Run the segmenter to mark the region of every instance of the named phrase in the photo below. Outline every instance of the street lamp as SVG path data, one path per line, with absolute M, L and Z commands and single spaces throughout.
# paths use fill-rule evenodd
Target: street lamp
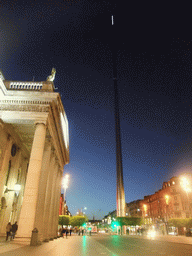
M 143 206 L 144 211 L 144 215 L 145 223 L 146 225 L 146 221 L 145 217 L 147 216 L 146 211 L 147 213 L 147 205 L 145 203 Z
M 165 195 L 166 207 L 166 223 L 165 221 L 166 228 L 166 232 L 168 235 L 168 223 L 167 225 L 168 221 L 168 214 L 169 200 L 170 196 L 169 195 Z
M 68 187 L 69 180 L 69 176 L 67 173 L 63 178 L 63 182 L 62 183 L 64 190 L 64 203 L 65 201 L 66 190 Z
M 191 217 L 190 209 L 189 200 L 188 193 L 191 192 L 190 184 L 188 179 L 186 177 L 182 177 L 181 180 L 180 184 L 183 189 L 186 193 L 187 195 L 188 207 L 189 213 L 189 217 Z
M 20 189 L 21 189 L 21 185 L 17 183 L 14 185 L 14 189 L 8 189 L 7 186 L 4 192 L 5 193 L 7 193 L 11 191 L 15 191 L 15 192 L 18 197 L 19 193 Z

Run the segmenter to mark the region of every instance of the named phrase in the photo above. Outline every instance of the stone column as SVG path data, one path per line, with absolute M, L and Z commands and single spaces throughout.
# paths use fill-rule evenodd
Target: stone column
M 62 177 L 62 173 L 59 167 L 58 172 L 57 183 L 58 185 L 56 193 L 57 193 L 56 201 L 55 214 L 56 218 L 55 216 L 55 234 L 57 237 L 58 227 L 59 211 L 60 202 L 61 190 Z
M 56 169 L 58 165 L 58 160 L 56 160 L 55 163 L 55 165 L 53 169 L 53 174 L 52 187 L 50 201 L 49 215 L 48 228 L 48 234 L 50 239 L 51 239 L 55 238 L 53 236 L 53 232 L 52 228 L 53 228 L 54 210 L 55 194 L 56 182 L 57 174 Z
M 51 144 L 50 140 L 46 140 L 45 144 L 45 148 L 43 158 L 41 173 L 40 178 L 39 186 L 39 190 L 38 197 L 36 214 L 35 219 L 35 225 L 34 225 L 38 230 L 38 237 L 39 241 L 43 242 L 43 225 L 42 216 L 44 215 L 45 205 L 46 191 L 46 187 L 48 179 L 49 169 L 50 160 L 51 152 Z
M 44 214 L 42 219 L 43 223 L 43 237 L 44 241 L 49 241 L 50 238 L 48 233 L 48 229 L 50 213 L 50 202 L 52 189 L 53 181 L 54 167 L 55 163 L 55 159 L 54 150 L 52 150 L 51 158 L 50 160 L 49 171 L 48 180 L 46 188 L 46 193 L 44 209 Z
M 7 139 L 7 144 L 6 149 L 4 154 L 3 159 L 2 165 L 0 171 L 0 199 L 3 195 L 5 182 L 6 178 L 6 174 L 8 170 L 9 161 L 11 156 L 12 140 L 9 135 Z
M 25 185 L 26 181 L 27 169 L 28 169 L 27 167 L 29 160 L 30 159 L 25 158 L 22 160 L 21 169 L 21 180 L 20 178 L 21 189 L 19 193 L 19 196 L 17 206 L 17 216 L 15 221 L 18 220 L 19 220 L 20 213 L 22 205 L 24 192 Z
M 33 228 L 34 229 L 36 210 L 37 206 L 38 192 L 42 163 L 44 148 L 46 132 L 46 125 L 43 123 L 36 123 L 36 127 L 33 142 L 30 159 L 25 189 L 24 195 L 23 202 L 20 215 L 19 224 L 17 235 L 19 237 L 31 237 L 32 233 Z
M 57 238 L 58 224 L 59 213 L 58 202 L 61 199 L 58 196 L 59 189 L 60 185 L 59 187 L 60 183 L 59 185 L 60 179 L 59 170 L 59 166 L 57 166 L 56 173 L 57 174 L 56 181 L 55 193 L 54 204 L 53 218 L 52 227 L 52 236 L 55 238 Z

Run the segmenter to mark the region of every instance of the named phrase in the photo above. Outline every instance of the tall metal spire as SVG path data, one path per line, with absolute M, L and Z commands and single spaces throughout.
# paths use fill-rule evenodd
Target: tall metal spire
M 114 17 L 112 14 L 112 18 L 113 34 L 113 43 L 112 41 L 113 46 L 112 50 L 113 70 L 114 91 L 115 97 L 115 120 L 116 140 L 116 174 L 117 180 L 116 197 L 117 217 L 124 217 L 125 215 L 125 195 L 124 191 L 123 174 L 122 157 L 120 129 L 119 105 L 118 93 L 117 78 L 117 54 L 116 39 L 114 21 Z

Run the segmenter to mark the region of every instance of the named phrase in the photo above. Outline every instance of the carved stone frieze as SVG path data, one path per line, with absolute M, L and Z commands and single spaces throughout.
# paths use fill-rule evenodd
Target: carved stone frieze
M 0 104 L 0 110 L 7 111 L 17 111 L 34 112 L 49 112 L 50 106 L 36 105 L 12 105 L 4 104 Z
M 0 100 L 0 104 L 18 104 L 16 105 L 25 104 L 31 104 L 29 105 L 36 104 L 43 104 L 47 105 L 51 102 L 47 101 L 33 100 Z

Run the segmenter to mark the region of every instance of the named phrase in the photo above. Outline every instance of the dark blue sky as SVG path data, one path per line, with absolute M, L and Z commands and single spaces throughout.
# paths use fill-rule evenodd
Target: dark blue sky
M 86 212 L 91 219 L 94 214 L 98 219 L 116 208 L 116 178 L 115 131 L 113 101 L 112 56 L 112 48 L 116 43 L 117 55 L 117 66 L 121 124 L 124 181 L 126 202 L 141 199 L 146 195 L 151 194 L 161 188 L 163 182 L 174 176 L 186 171 L 191 171 L 191 137 L 192 133 L 191 104 L 192 61 L 191 63 L 192 38 L 191 34 L 189 6 L 172 6 L 131 4 L 118 1 L 77 1 L 29 1 L 10 1 L 3 1 L 0 5 L 0 66 L 7 80 L 22 80 L 31 81 L 35 76 L 35 81 L 43 81 L 50 74 L 52 67 L 56 68 L 55 86 L 61 94 L 64 107 L 69 121 L 70 139 L 70 164 L 65 167 L 66 173 L 70 173 L 70 183 L 66 195 L 69 209 L 73 215 L 82 207 L 87 206 Z M 114 15 L 115 27 L 111 27 L 111 14 Z

